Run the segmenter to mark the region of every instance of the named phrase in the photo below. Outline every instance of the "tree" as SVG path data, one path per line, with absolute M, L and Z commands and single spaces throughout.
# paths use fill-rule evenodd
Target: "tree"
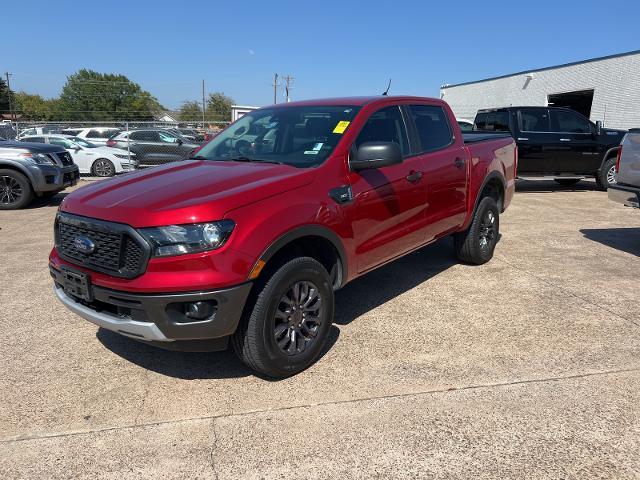
M 52 119 L 56 110 L 57 104 L 57 99 L 45 99 L 39 95 L 34 95 L 23 92 L 19 92 L 14 95 L 15 101 L 15 110 L 22 115 L 23 120 L 46 121 Z
M 234 102 L 234 100 L 221 92 L 210 93 L 209 96 L 206 112 L 207 119 L 213 121 L 231 121 L 231 107 Z
M 193 121 L 202 119 L 202 111 L 201 104 L 196 101 L 184 101 L 182 105 L 179 110 L 178 114 L 179 120 L 186 121 Z
M 10 92 L 5 81 L 2 79 L 0 79 L 0 114 L 7 113 L 5 114 L 10 114 L 10 108 L 9 95 L 11 95 L 11 100 L 14 101 L 14 96 L 13 92 Z
M 97 121 L 120 120 L 154 120 L 154 115 L 164 110 L 156 98 L 123 75 L 115 74 L 103 74 L 83 68 L 73 75 L 69 76 L 60 96 L 58 108 L 54 114 L 56 120 L 92 120 Z

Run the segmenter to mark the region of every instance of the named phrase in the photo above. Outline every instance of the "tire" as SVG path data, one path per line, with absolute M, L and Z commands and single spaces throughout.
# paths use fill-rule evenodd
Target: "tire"
M 558 178 L 554 179 L 559 185 L 564 186 L 572 186 L 578 183 L 581 179 L 563 179 Z
M 459 259 L 464 262 L 479 265 L 488 262 L 493 256 L 494 250 L 498 240 L 499 234 L 499 211 L 495 200 L 489 197 L 484 197 L 480 201 L 476 209 L 471 225 L 465 232 L 461 232 L 454 235 L 454 244 L 456 253 Z
M 283 378 L 299 373 L 308 367 L 317 359 L 326 343 L 333 319 L 334 307 L 334 294 L 328 273 L 322 265 L 311 257 L 298 257 L 286 262 L 271 275 L 255 285 L 243 318 L 231 341 L 234 350 L 238 356 L 249 368 L 273 378 Z
M 91 167 L 91 171 L 94 176 L 101 177 L 111 177 L 115 175 L 115 167 L 111 161 L 103 158 L 100 158 L 95 160 Z
M 605 191 L 612 185 L 616 184 L 616 176 L 617 176 L 615 171 L 616 157 L 611 157 L 603 163 L 602 168 L 598 172 L 596 178 L 597 185 L 599 189 Z
M 11 210 L 23 208 L 30 204 L 33 199 L 34 194 L 29 181 L 24 175 L 17 171 L 5 169 L 0 169 L 0 210 Z

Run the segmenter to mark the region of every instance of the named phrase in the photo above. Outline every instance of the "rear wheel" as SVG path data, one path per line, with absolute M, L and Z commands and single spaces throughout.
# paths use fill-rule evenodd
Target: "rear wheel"
M 115 175 L 115 168 L 113 164 L 110 160 L 106 159 L 97 159 L 93 164 L 91 170 L 94 176 L 103 177 L 110 177 Z
M 554 179 L 559 185 L 566 186 L 571 186 L 576 184 L 582 179 L 563 179 L 558 178 Z
M 34 195 L 28 180 L 24 175 L 18 172 L 11 170 L 2 169 L 0 172 L 0 210 L 8 210 L 24 208 L 32 201 Z
M 605 161 L 602 167 L 598 173 L 596 177 L 597 184 L 600 189 L 606 191 L 608 187 L 617 183 L 617 173 L 615 169 L 616 160 L 615 156 Z
M 256 371 L 275 378 L 282 378 L 296 374 L 310 366 L 318 357 L 327 340 L 333 318 L 334 304 L 333 291 L 329 275 L 320 263 L 309 257 L 299 257 L 289 261 L 276 270 L 272 275 L 254 286 L 253 305 L 249 304 L 243 320 L 232 338 L 232 344 L 236 353 L 245 364 Z
M 484 197 L 480 201 L 476 209 L 473 220 L 469 228 L 464 232 L 459 233 L 454 236 L 454 242 L 456 253 L 459 259 L 465 262 L 475 264 L 483 264 L 489 261 L 492 257 L 499 235 L 499 211 L 496 203 L 494 199 L 489 197 Z

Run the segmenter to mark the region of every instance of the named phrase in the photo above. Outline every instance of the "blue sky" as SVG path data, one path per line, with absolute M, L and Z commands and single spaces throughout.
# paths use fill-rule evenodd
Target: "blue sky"
M 382 93 L 390 76 L 394 79 L 390 93 L 439 96 L 439 86 L 639 49 L 638 19 L 640 15 L 640 1 L 606 3 L 599 1 L 566 2 L 538 0 L 529 2 L 453 1 L 446 2 L 410 1 L 259 1 L 229 2 L 189 0 L 119 1 L 28 0 L 2 2 L 3 34 L 0 62 L 0 72 L 13 72 L 12 88 L 51 97 L 59 94 L 67 76 L 82 68 L 125 75 L 156 96 L 168 108 L 178 108 L 182 101 L 200 98 L 201 80 L 205 79 L 207 91 L 223 91 L 240 104 L 261 106 L 272 102 L 273 72 L 295 76 L 291 97 L 295 99 Z

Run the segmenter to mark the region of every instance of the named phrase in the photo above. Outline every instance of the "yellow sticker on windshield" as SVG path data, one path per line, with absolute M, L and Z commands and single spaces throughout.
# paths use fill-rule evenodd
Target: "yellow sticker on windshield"
M 350 121 L 340 121 L 336 126 L 333 131 L 333 133 L 340 134 L 344 133 L 344 132 L 350 123 Z

